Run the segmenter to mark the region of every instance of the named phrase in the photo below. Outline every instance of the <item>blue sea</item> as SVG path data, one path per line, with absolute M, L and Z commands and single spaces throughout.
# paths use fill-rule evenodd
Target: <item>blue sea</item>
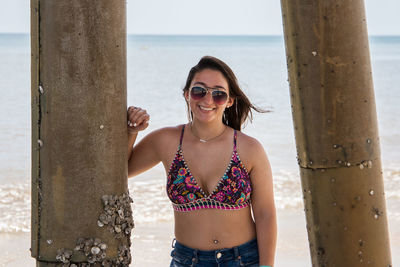
M 284 42 L 282 36 L 128 36 L 128 105 L 140 106 L 146 109 L 151 116 L 150 126 L 139 138 L 151 131 L 160 127 L 181 124 L 187 121 L 185 103 L 182 94 L 182 88 L 189 70 L 203 55 L 211 55 L 222 59 L 230 65 L 236 74 L 243 89 L 253 103 L 262 108 L 271 109 L 272 113 L 254 114 L 253 122 L 247 124 L 243 131 L 261 141 L 269 157 L 273 171 L 276 203 L 278 211 L 303 211 L 299 173 L 297 164 L 287 76 Z M 0 233 L 18 233 L 30 231 L 31 115 L 30 96 L 30 40 L 27 34 L 0 34 L 0 108 L 1 120 L 0 143 Z M 370 37 L 370 45 L 379 127 L 389 223 L 393 226 L 400 223 L 400 87 L 400 36 L 378 37 Z M 129 181 L 129 185 L 135 202 L 135 223 L 169 221 L 173 220 L 171 207 L 165 194 L 165 174 L 163 168 L 159 165 L 153 169 Z

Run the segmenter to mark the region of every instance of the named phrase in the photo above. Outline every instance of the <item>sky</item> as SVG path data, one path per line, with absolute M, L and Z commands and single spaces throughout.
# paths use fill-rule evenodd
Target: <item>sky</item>
M 127 0 L 127 26 L 128 34 L 186 34 L 219 35 L 283 35 L 280 4 L 280 0 L 161 0 Z M 400 0 L 366 0 L 366 7 L 368 31 L 370 35 L 400 35 L 400 17 L 398 13 L 400 6 Z M 0 10 L 0 32 L 28 33 L 30 29 L 30 0 L 1 0 L 3 4 Z

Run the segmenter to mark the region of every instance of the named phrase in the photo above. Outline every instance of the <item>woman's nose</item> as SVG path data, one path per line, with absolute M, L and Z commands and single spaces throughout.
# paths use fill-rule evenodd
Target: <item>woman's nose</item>
M 204 98 L 206 102 L 207 103 L 211 103 L 213 102 L 212 93 L 213 92 L 209 91 L 206 93 L 206 96 Z

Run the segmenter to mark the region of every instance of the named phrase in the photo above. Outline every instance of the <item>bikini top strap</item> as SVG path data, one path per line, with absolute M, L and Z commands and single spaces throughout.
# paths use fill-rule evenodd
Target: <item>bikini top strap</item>
M 183 139 L 184 131 L 185 127 L 185 123 L 182 128 L 181 135 L 180 134 L 180 138 L 179 149 L 181 147 Z
M 235 128 L 234 133 L 234 151 L 238 150 L 237 149 L 237 131 Z

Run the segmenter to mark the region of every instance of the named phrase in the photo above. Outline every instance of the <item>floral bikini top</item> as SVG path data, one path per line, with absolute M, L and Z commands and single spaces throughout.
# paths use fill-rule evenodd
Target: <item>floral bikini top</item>
M 178 148 L 174 159 L 171 164 L 167 179 L 167 194 L 171 201 L 175 211 L 189 211 L 207 208 L 211 208 L 227 210 L 235 210 L 249 206 L 251 199 L 250 199 L 252 190 L 250 177 L 246 169 L 240 159 L 237 150 L 237 131 L 234 130 L 233 152 L 230 161 L 224 174 L 220 179 L 217 185 L 211 194 L 207 195 L 197 183 L 196 179 L 191 173 L 184 159 L 182 149 L 182 143 L 185 125 L 183 125 Z

